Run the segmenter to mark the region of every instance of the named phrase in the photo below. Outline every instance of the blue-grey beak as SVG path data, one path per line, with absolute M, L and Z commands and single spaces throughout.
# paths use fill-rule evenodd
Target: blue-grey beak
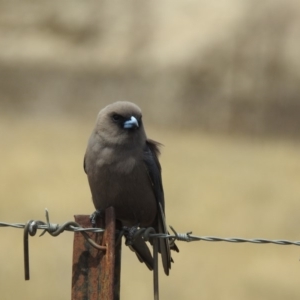
M 123 126 L 125 129 L 138 128 L 139 126 L 137 119 L 133 116 L 131 116 L 131 119 L 124 122 Z

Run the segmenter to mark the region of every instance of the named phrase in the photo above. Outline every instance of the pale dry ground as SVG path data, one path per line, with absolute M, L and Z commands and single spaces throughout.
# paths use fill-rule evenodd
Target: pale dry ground
M 198 132 L 184 132 L 148 127 L 148 136 L 165 143 L 161 159 L 167 206 L 167 221 L 180 232 L 191 231 L 197 235 L 233 236 L 249 238 L 259 237 L 300 240 L 300 143 L 267 139 L 253 140 L 235 137 L 213 136 Z M 22 116 L 1 116 L 0 120 L 0 150 L 1 158 L 0 181 L 0 221 L 13 222 L 24 222 L 30 219 L 44 219 L 44 208 L 48 207 L 52 222 L 61 223 L 72 219 L 74 214 L 90 214 L 93 210 L 88 184 L 82 168 L 82 161 L 87 139 L 95 120 L 80 120 L 49 117 L 44 123 L 41 119 Z M 300 293 L 300 247 L 290 246 L 215 243 L 200 242 L 189 243 L 178 242 L 181 252 L 173 255 L 175 262 L 168 278 L 161 274 L 160 279 L 161 299 L 299 299 Z M 0 263 L 0 298 L 4 300 L 11 299 L 70 299 L 72 248 L 72 233 L 65 233 L 55 238 L 48 236 L 30 238 L 30 254 L 31 280 L 25 283 L 23 275 L 22 230 L 1 228 Z M 122 299 L 152 299 L 152 274 L 136 258 L 134 254 L 124 247 L 122 266 Z

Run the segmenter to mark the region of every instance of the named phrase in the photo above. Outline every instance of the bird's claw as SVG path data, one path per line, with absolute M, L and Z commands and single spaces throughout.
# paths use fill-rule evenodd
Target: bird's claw
M 135 233 L 137 232 L 139 228 L 139 224 L 131 227 L 123 226 L 124 234 L 124 235 L 126 239 L 125 243 L 128 247 L 128 245 L 132 245 L 134 242 Z
M 103 211 L 99 210 L 95 210 L 90 216 L 90 221 L 92 225 L 92 227 L 96 227 L 97 219 L 98 218 L 103 214 Z

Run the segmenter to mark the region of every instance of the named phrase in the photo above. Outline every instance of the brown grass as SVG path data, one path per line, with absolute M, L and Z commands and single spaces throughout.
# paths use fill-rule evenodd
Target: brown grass
M 298 240 L 299 236 L 300 180 L 300 144 L 281 140 L 251 140 L 246 138 L 210 135 L 199 132 L 177 132 L 147 126 L 148 136 L 165 144 L 161 158 L 167 206 L 167 221 L 180 232 L 191 231 L 196 235 L 235 236 L 249 238 L 259 237 Z M 24 222 L 30 219 L 44 219 L 44 208 L 48 207 L 52 222 L 59 223 L 72 219 L 74 214 L 88 214 L 93 211 L 93 207 L 87 181 L 82 168 L 82 160 L 86 145 L 94 120 L 64 119 L 51 117 L 44 119 L 13 115 L 9 116 L 0 117 L 0 151 L 2 159 L 0 175 L 0 221 L 13 222 Z M 211 243 L 202 242 L 188 243 L 178 242 L 181 252 L 173 255 L 175 262 L 168 278 L 161 273 L 160 280 L 161 299 L 299 299 L 299 249 L 293 246 Z M 70 299 L 71 281 L 72 233 L 65 233 L 56 238 L 48 236 L 30 238 L 31 280 L 26 283 L 23 278 L 22 230 L 1 228 L 0 275 L 1 299 Z M 123 250 L 121 299 L 152 299 L 152 275 L 125 246 Z

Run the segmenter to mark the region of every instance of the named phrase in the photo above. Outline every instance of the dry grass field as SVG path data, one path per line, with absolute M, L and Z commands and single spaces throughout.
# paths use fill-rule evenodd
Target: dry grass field
M 211 235 L 225 237 L 262 238 L 300 240 L 300 157 L 300 143 L 285 140 L 263 139 L 251 139 L 243 137 L 210 135 L 195 131 L 176 131 L 148 126 L 145 116 L 148 136 L 164 143 L 161 159 L 167 206 L 167 221 L 179 232 L 193 231 L 194 235 Z M 87 181 L 82 168 L 82 162 L 87 140 L 95 120 L 73 119 L 65 116 L 53 117 L 31 117 L 23 115 L 0 115 L 0 153 L 2 159 L 0 173 L 0 222 L 25 222 L 30 219 L 44 219 L 44 207 L 50 210 L 50 221 L 60 223 L 73 219 L 73 214 L 90 214 L 93 209 Z M 160 282 L 161 299 L 273 299 L 299 299 L 300 249 L 294 246 L 261 245 L 197 242 L 193 243 L 178 242 L 181 253 L 173 255 L 175 262 L 167 279 L 161 271 Z M 4 300 L 17 299 L 45 300 L 56 299 L 60 300 L 70 299 L 71 281 L 72 233 L 65 233 L 55 238 L 48 236 L 30 238 L 30 256 L 31 280 L 25 283 L 23 273 L 22 230 L 1 227 L 0 272 L 0 298 Z M 121 299 L 152 299 L 152 274 L 136 258 L 134 254 L 124 247 L 122 261 Z

